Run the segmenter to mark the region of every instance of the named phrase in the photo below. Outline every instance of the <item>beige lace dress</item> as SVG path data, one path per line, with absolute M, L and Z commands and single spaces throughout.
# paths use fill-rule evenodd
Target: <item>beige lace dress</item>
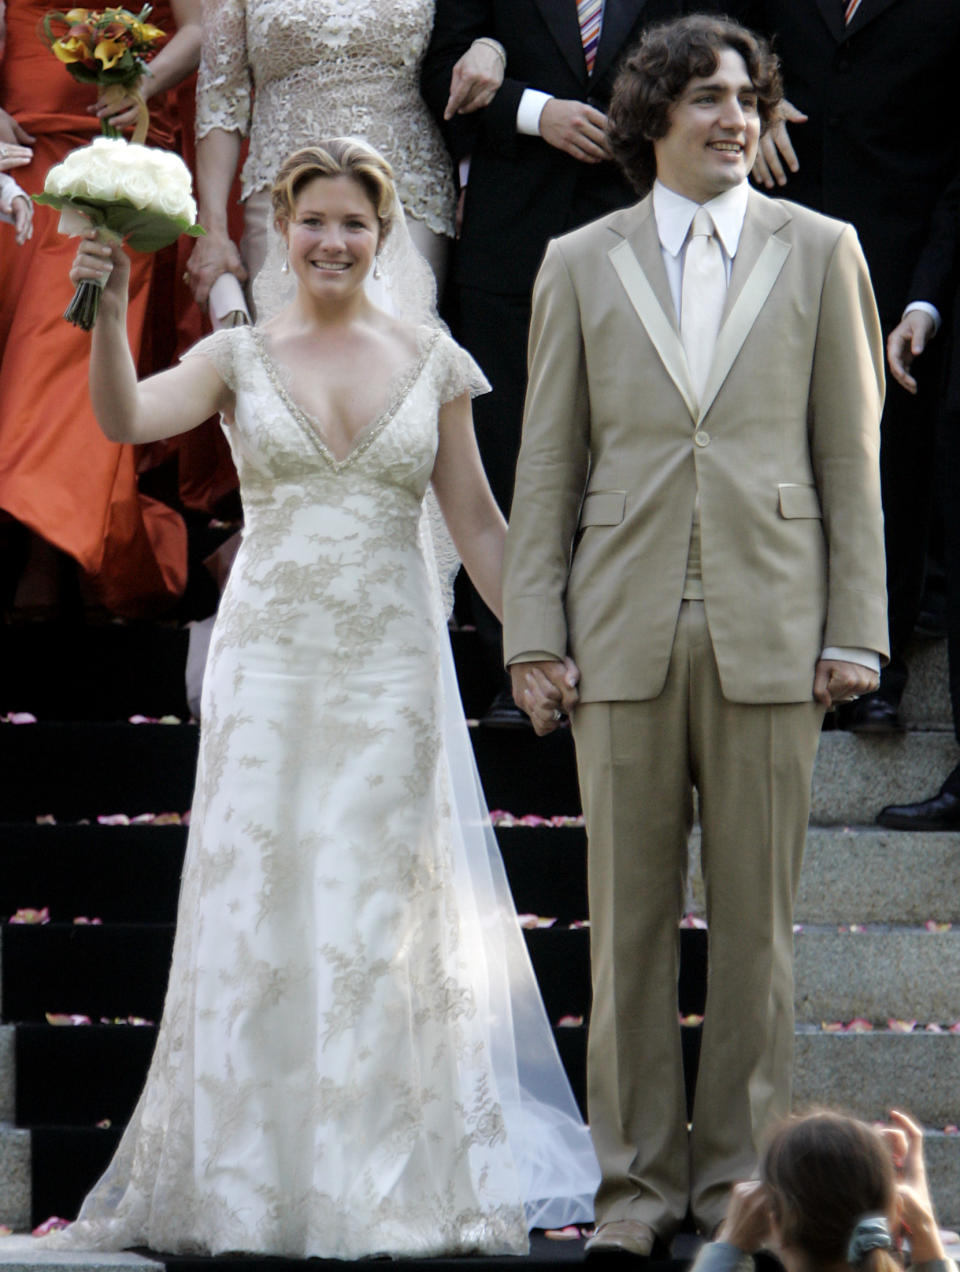
M 204 7 L 204 39 L 197 98 L 197 138 L 217 128 L 249 135 L 249 153 L 242 172 L 242 198 L 269 189 L 280 161 L 291 151 L 325 137 L 357 135 L 376 147 L 394 166 L 398 191 L 406 212 L 438 234 L 452 235 L 455 196 L 450 161 L 439 133 L 418 92 L 418 69 L 432 30 L 435 0 L 208 0 Z

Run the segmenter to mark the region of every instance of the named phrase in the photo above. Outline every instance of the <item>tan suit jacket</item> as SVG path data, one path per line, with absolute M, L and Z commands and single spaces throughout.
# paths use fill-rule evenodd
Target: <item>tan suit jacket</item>
M 879 419 L 883 396 L 882 338 L 866 266 L 853 227 L 751 191 L 711 372 L 699 407 L 692 387 L 667 280 L 650 197 L 550 243 L 534 292 L 529 388 L 505 565 L 505 658 L 534 649 L 572 655 L 581 669 L 580 701 L 642 700 L 658 696 L 664 684 L 682 596 L 695 499 L 699 489 L 705 610 L 725 698 L 754 704 L 810 700 L 815 663 L 826 644 L 887 651 L 886 598 L 878 465 Z

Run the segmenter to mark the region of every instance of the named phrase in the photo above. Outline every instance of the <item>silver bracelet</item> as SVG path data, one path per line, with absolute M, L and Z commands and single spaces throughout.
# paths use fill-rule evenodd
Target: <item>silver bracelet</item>
M 507 61 L 505 47 L 498 41 L 491 37 L 479 37 L 473 41 L 474 45 L 481 44 L 493 49 L 499 56 L 505 70 Z

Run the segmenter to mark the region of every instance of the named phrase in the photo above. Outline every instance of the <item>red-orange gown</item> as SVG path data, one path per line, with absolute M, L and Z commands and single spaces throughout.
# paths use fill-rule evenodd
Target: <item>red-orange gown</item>
M 186 533 L 182 519 L 169 507 L 138 492 L 135 447 L 107 442 L 96 425 L 86 388 L 90 335 L 62 320 L 73 290 L 67 275 L 77 241 L 57 233 L 58 213 L 37 205 L 32 240 L 17 248 L 10 225 L 0 227 L 0 508 L 76 559 L 92 582 L 102 603 L 113 613 L 134 617 L 162 613 L 182 592 L 187 578 Z M 75 82 L 38 36 L 38 25 L 53 5 L 47 0 L 6 0 L 6 44 L 0 70 L 0 104 L 35 138 L 32 164 L 14 171 L 15 180 L 29 193 L 40 192 L 48 168 L 100 133 L 99 121 L 84 109 L 96 99 L 96 87 Z M 128 332 L 135 359 L 139 354 L 154 257 L 132 252 Z M 173 135 L 170 120 L 152 102 L 149 144 L 170 147 Z M 166 3 L 156 3 L 151 20 L 168 31 L 175 29 Z

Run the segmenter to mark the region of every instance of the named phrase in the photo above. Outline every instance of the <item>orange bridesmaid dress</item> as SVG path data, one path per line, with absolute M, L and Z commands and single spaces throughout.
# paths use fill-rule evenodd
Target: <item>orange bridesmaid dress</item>
M 57 233 L 58 213 L 37 205 L 32 240 L 17 248 L 10 226 L 0 225 L 0 509 L 79 562 L 104 607 L 119 616 L 144 617 L 168 611 L 185 587 L 187 567 L 186 529 L 177 512 L 138 491 L 136 448 L 104 439 L 94 418 L 87 391 L 89 335 L 62 320 L 73 290 L 67 275 L 77 242 Z M 46 0 L 6 0 L 6 46 L 0 69 L 0 105 L 34 136 L 32 163 L 13 174 L 28 194 L 41 191 L 47 170 L 73 149 L 88 143 L 100 130 L 99 121 L 85 110 L 96 98 L 95 86 L 76 83 L 37 35 L 43 15 L 55 6 Z M 154 257 L 132 252 L 128 331 L 135 360 L 140 353 Z M 174 134 L 161 102 L 152 103 L 149 144 L 170 147 Z M 151 20 L 168 31 L 175 29 L 167 5 L 157 2 Z

